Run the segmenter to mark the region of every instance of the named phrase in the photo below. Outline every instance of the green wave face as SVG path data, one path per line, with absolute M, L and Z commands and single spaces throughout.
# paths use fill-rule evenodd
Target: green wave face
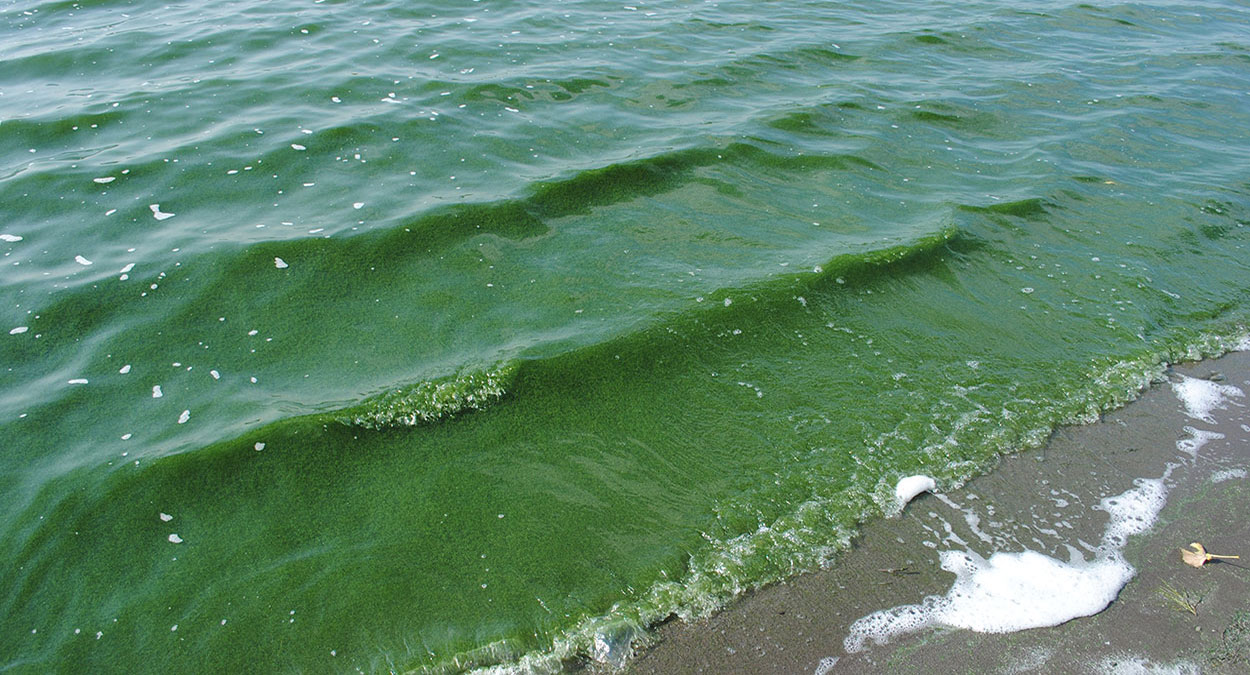
M 481 667 L 550 670 L 582 657 L 618 664 L 651 622 L 706 613 L 742 591 L 829 561 L 864 519 L 879 515 L 898 476 L 925 472 L 952 486 L 1051 432 L 1131 399 L 1168 361 L 1224 351 L 1246 335 L 1250 156 L 1236 140 L 1248 129 L 1245 11 L 1232 5 L 1052 7 L 896 2 L 862 4 L 721 2 L 718 7 L 514 4 L 453 10 L 420 3 L 290 5 L 236 7 L 43 3 L 0 14 L 0 261 L 0 627 L 0 667 L 18 672 L 457 671 Z

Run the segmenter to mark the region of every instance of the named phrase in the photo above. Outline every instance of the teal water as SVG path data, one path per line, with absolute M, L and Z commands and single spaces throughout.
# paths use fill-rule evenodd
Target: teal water
M 572 658 L 620 664 L 647 626 L 670 615 L 699 616 L 744 590 L 830 562 L 862 520 L 881 515 L 897 478 L 922 471 L 951 487 L 1049 433 L 1129 400 L 1171 360 L 1218 353 L 1244 337 L 1250 317 L 1250 10 L 1236 2 L 680 2 L 630 5 L 596 2 L 291 2 L 190 4 L 9 0 L 0 5 L 0 598 L 0 667 L 11 672 L 453 672 L 481 667 L 549 670 Z

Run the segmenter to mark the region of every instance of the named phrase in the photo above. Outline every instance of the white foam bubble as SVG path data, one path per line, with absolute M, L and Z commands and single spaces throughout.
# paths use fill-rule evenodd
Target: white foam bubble
M 75 261 L 79 264 L 85 266 L 89 266 L 93 264 L 93 262 L 81 255 L 75 255 Z
M 1244 397 L 1244 392 L 1235 386 L 1222 384 L 1202 379 L 1181 376 L 1180 381 L 1173 382 L 1171 386 L 1175 394 L 1184 405 L 1189 416 L 1211 424 L 1216 423 L 1212 413 L 1215 409 L 1224 409 L 1229 397 Z
M 174 533 L 168 536 L 168 541 L 172 543 L 178 544 L 183 542 L 183 540 L 178 534 Z
M 160 520 L 167 522 L 171 521 L 174 517 L 171 515 L 160 511 L 159 516 Z
M 1087 561 L 1076 548 L 1068 546 L 1070 560 L 1066 563 L 1034 551 L 996 552 L 987 559 L 971 551 L 945 551 L 940 553 L 941 567 L 956 574 L 956 580 L 945 596 L 929 596 L 918 605 L 906 605 L 876 612 L 854 622 L 843 645 L 848 652 L 861 651 L 869 640 L 880 645 L 897 635 L 933 626 L 962 628 L 979 632 L 1002 633 L 1061 624 L 1075 618 L 1095 614 L 1106 608 L 1136 572 L 1120 553 L 1129 536 L 1149 530 L 1166 500 L 1165 474 L 1162 479 L 1139 479 L 1131 491 L 1101 500 L 1099 508 L 1111 516 L 1094 559 Z
M 16 335 L 24 333 L 29 330 L 29 326 L 19 326 L 10 330 L 9 333 L 11 335 Z
M 284 269 L 289 267 L 288 263 L 286 263 L 283 259 L 279 257 L 275 257 L 274 260 L 275 267 L 278 269 Z
M 22 241 L 23 237 L 15 235 L 4 233 L 0 235 L 0 240 L 11 243 Z
M 352 204 L 353 208 L 358 210 L 364 207 L 364 202 L 357 202 Z
M 1185 426 L 1184 431 L 1190 434 L 1189 438 L 1179 440 L 1176 444 L 1178 449 L 1188 454 L 1196 459 L 1199 450 L 1209 442 L 1213 440 L 1217 440 L 1225 438 L 1224 434 L 1217 432 L 1202 430 L 1197 429 L 1191 426 Z
M 126 364 L 119 370 L 119 374 L 128 374 L 132 368 L 130 364 Z
M 1092 668 L 1091 672 L 1100 675 L 1198 675 L 1203 672 L 1202 668 L 1192 663 L 1182 662 L 1171 664 L 1158 664 L 1143 658 L 1122 654 L 1111 656 L 1106 656 Z
M 110 183 L 115 180 L 115 177 L 109 176 L 104 177 L 98 177 L 93 179 L 94 182 L 100 184 L 105 184 Z
M 267 445 L 263 442 L 256 442 L 254 445 L 254 449 L 257 451 L 263 451 L 266 446 Z
M 178 424 L 185 424 L 190 418 L 190 410 L 184 410 L 181 414 L 178 420 Z
M 302 151 L 306 150 L 306 146 L 299 144 L 292 143 L 291 146 L 294 149 L 298 151 Z
M 159 398 L 163 397 L 163 392 L 160 385 L 155 385 L 152 389 L 152 398 Z
M 895 510 L 899 511 L 921 493 L 934 490 L 937 482 L 931 477 L 923 475 L 914 475 L 900 479 L 896 485 L 894 493 L 896 499 Z
M 88 379 L 84 378 L 76 378 L 68 381 L 68 384 L 87 384 L 89 383 Z
M 1216 483 L 1224 482 L 1228 480 L 1239 479 L 1245 479 L 1247 476 L 1247 471 L 1244 469 L 1228 469 L 1215 472 L 1211 477 L 1211 482 Z

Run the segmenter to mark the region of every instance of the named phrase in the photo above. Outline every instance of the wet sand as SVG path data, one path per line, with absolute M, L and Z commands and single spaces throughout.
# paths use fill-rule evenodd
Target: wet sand
M 685 673 L 953 673 L 1250 672 L 1250 477 L 1250 397 L 1231 398 L 1206 421 L 1191 416 L 1169 382 L 1150 387 L 1138 400 L 1092 424 L 1061 428 L 1043 447 L 1004 459 L 995 470 L 945 495 L 923 494 L 909 504 L 900 516 L 868 523 L 850 548 L 828 568 L 750 593 L 713 617 L 688 623 L 674 620 L 659 627 L 655 643 L 626 668 L 631 675 Z M 1137 571 L 1110 606 L 1100 613 L 1054 626 L 997 634 L 931 626 L 849 654 L 843 645 L 852 623 L 868 614 L 946 594 L 956 576 L 939 567 L 939 550 L 971 550 L 986 558 L 995 552 L 1033 550 L 1066 562 L 1072 545 L 1091 558 L 1109 520 L 1099 501 L 1134 489 L 1134 480 L 1164 477 L 1169 465 L 1167 502 L 1149 531 L 1129 538 L 1122 555 Z M 1232 385 L 1250 394 L 1250 352 L 1236 352 L 1217 359 L 1176 366 L 1168 373 L 1173 382 L 1184 376 Z M 1198 541 L 1214 554 L 1242 554 L 1242 559 L 1191 567 L 1182 562 L 1179 550 Z M 1186 443 L 1208 432 L 1219 433 L 1191 454 Z

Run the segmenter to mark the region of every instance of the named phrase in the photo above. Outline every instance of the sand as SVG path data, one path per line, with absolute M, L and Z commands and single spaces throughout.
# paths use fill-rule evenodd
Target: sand
M 654 643 L 629 665 L 627 673 L 1028 673 L 1250 672 L 1250 463 L 1250 397 L 1229 397 L 1223 409 L 1189 410 L 1178 396 L 1205 382 L 1236 386 L 1250 395 L 1250 352 L 1235 352 L 1218 359 L 1177 366 L 1168 373 L 1169 381 L 1150 388 L 1140 399 L 1092 424 L 1061 428 L 1044 447 L 1004 459 L 995 470 L 946 495 L 920 494 L 898 517 L 871 522 L 831 567 L 750 593 L 712 617 L 689 623 L 673 620 L 659 627 Z M 1162 479 L 1168 498 L 1148 531 L 1129 537 L 1121 556 L 1136 572 L 1104 611 L 1054 626 L 1000 634 L 930 626 L 848 654 L 844 643 L 855 621 L 875 612 L 947 594 L 956 577 L 939 566 L 939 551 L 973 551 L 979 555 L 1030 550 L 1068 562 L 1070 545 L 1090 560 L 1108 524 L 1108 513 L 1098 508 L 1102 499 L 1132 490 L 1137 479 Z M 1179 549 L 1198 541 L 1214 554 L 1241 554 L 1245 560 L 1212 562 L 1197 568 L 1183 564 Z

